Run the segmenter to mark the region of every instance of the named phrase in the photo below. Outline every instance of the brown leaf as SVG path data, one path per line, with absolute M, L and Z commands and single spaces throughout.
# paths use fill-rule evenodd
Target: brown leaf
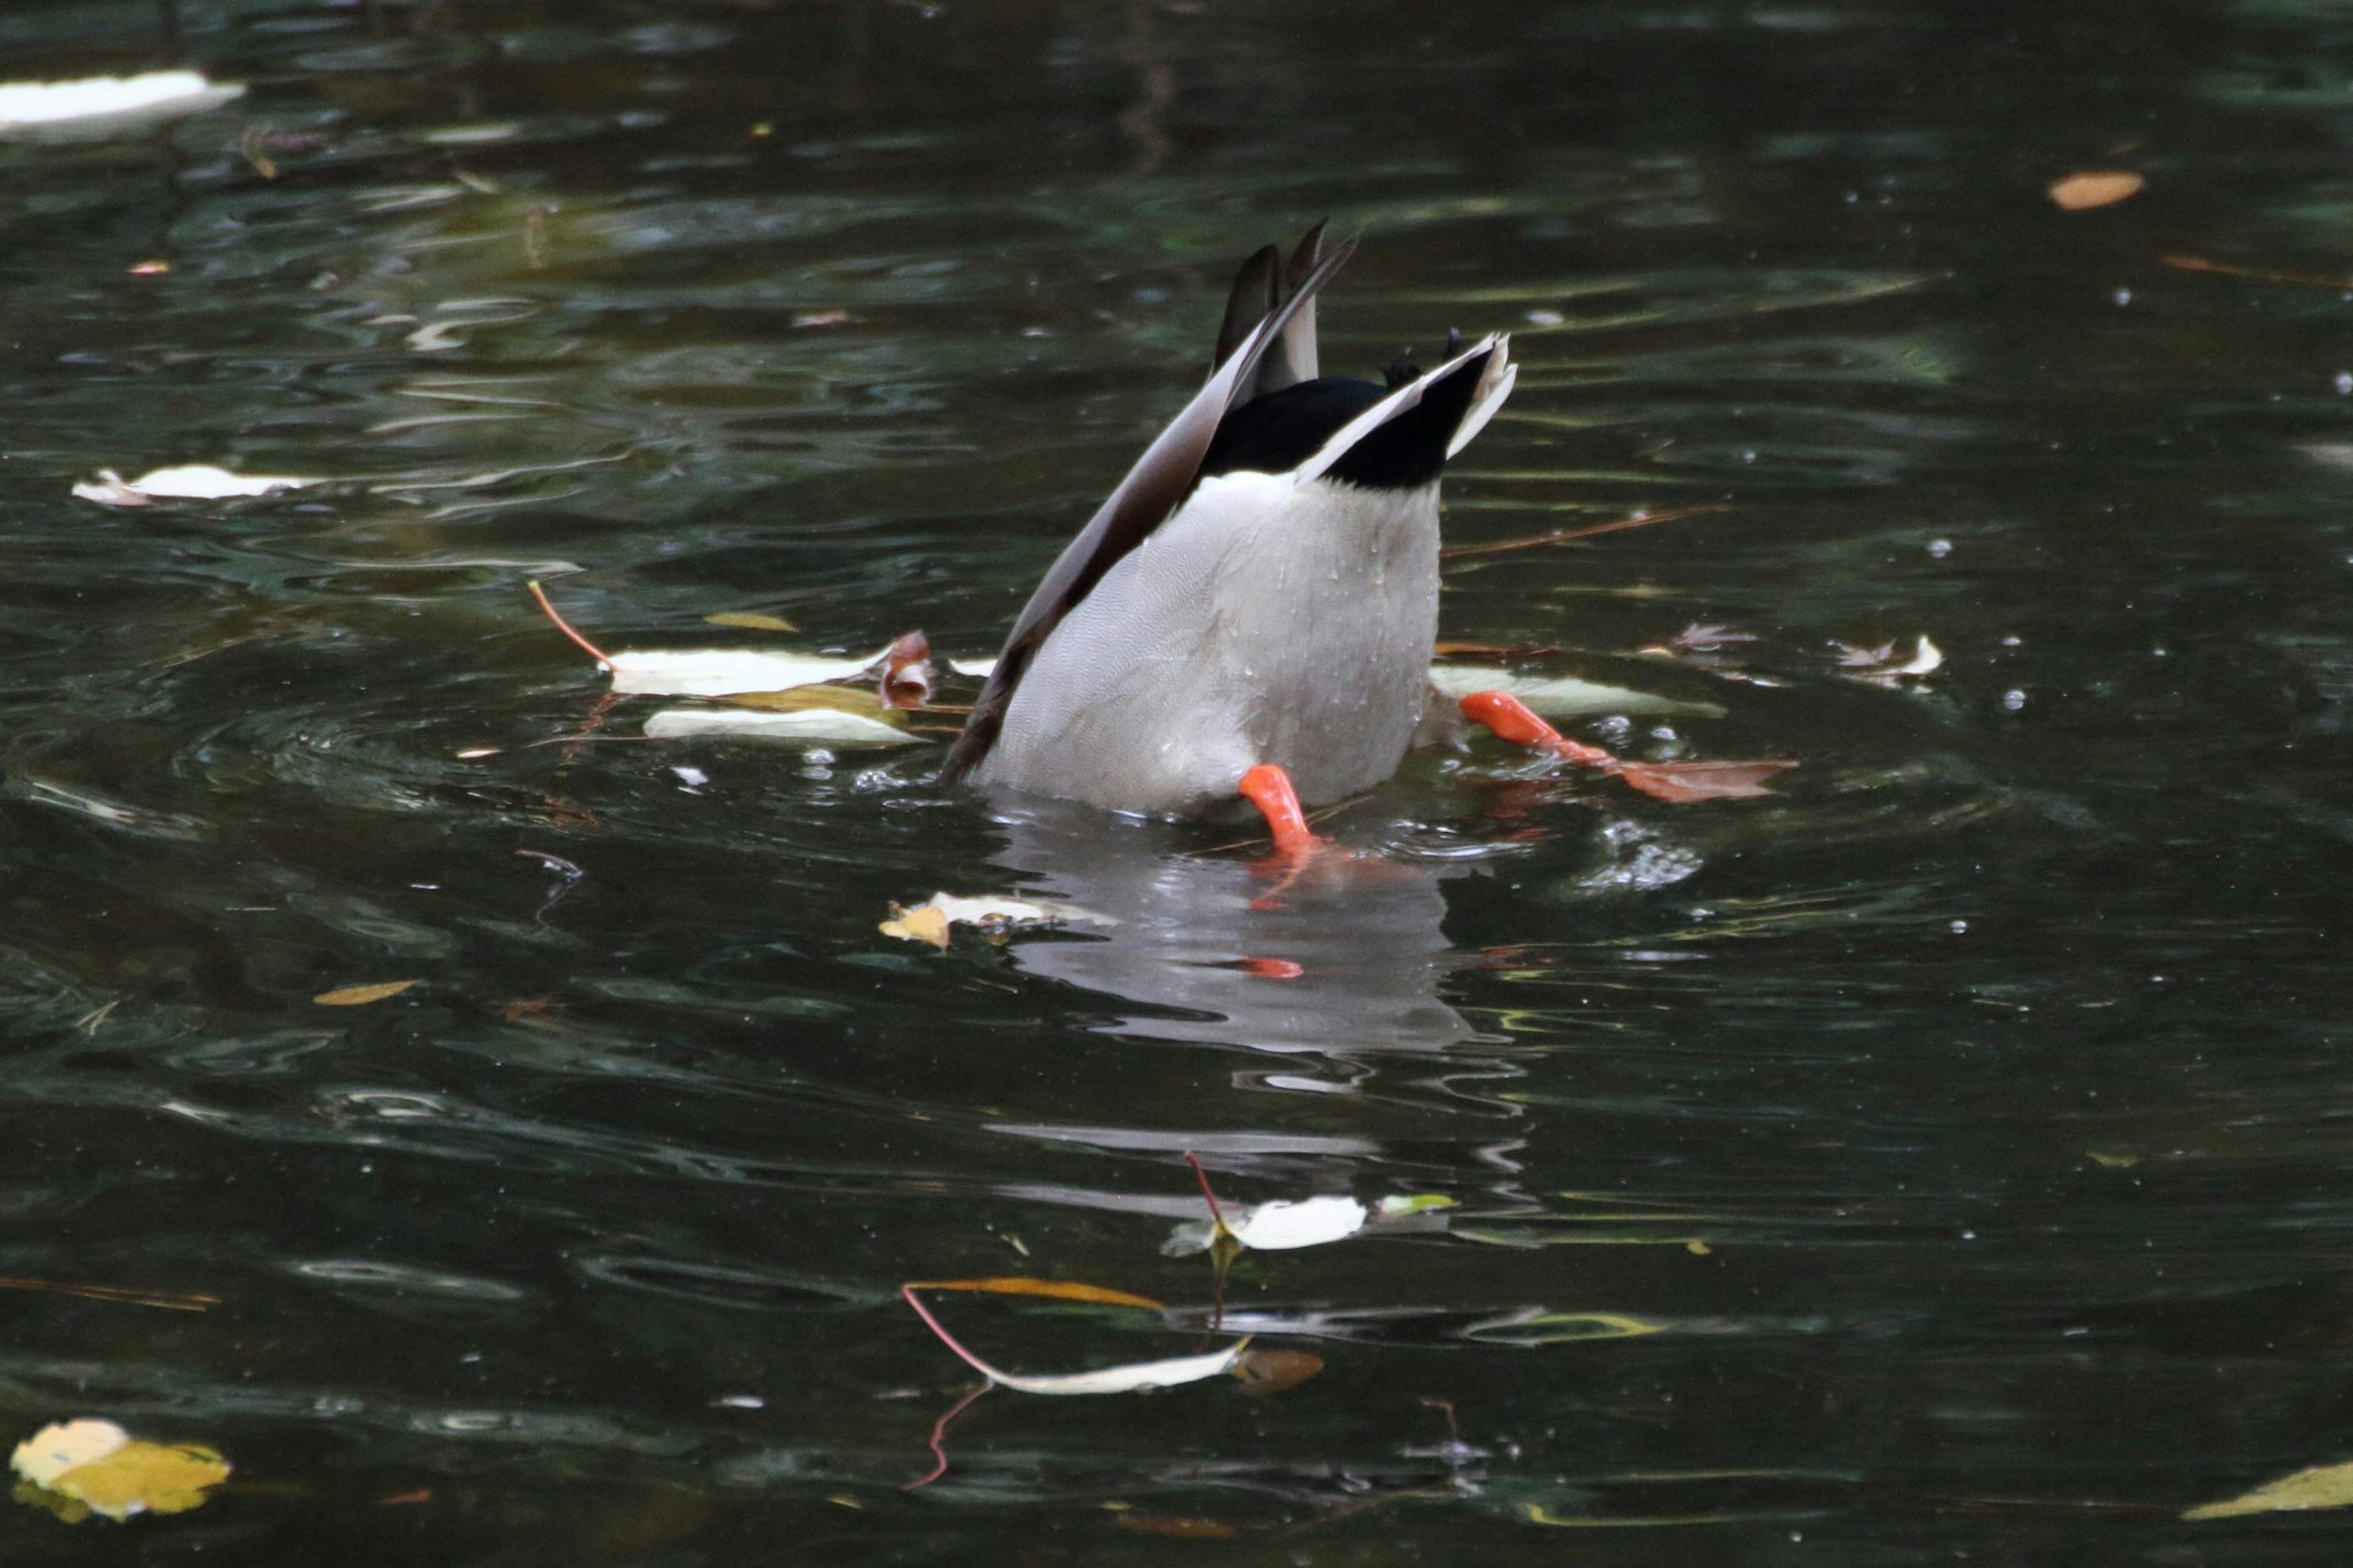
M 706 623 L 723 626 L 779 632 L 791 632 L 797 629 L 789 621 L 776 616 L 754 612 L 723 612 L 708 615 L 702 617 Z
M 2073 174 L 2052 183 L 2048 188 L 2048 195 L 2058 206 L 2068 211 L 2086 210 L 2113 205 L 2130 197 L 2142 189 L 2146 182 L 2142 175 L 2129 171 L 2084 171 Z
M 1231 1373 L 1254 1393 L 1272 1394 L 1282 1392 L 1319 1373 L 1324 1364 L 1323 1358 L 1312 1352 L 1281 1349 L 1246 1351 L 1239 1359 Z
M 1765 760 L 1757 761 L 1720 761 L 1659 763 L 1632 762 L 1620 763 L 1615 771 L 1628 784 L 1660 800 L 1679 805 L 1711 799 L 1751 798 L 1773 794 L 1768 782 L 1772 775 L 1799 765 L 1792 760 Z
M 315 1005 L 332 1006 L 351 1006 L 371 1004 L 386 999 L 421 983 L 420 979 L 407 979 L 336 988 L 315 995 L 311 999 Z
M 1109 1305 L 1127 1306 L 1156 1310 L 1165 1305 L 1155 1299 L 1075 1281 L 1052 1280 L 1030 1277 L 988 1277 L 955 1280 L 911 1282 L 907 1289 L 1040 1297 Z
M 1171 1516 L 1123 1512 L 1114 1516 L 1119 1527 L 1132 1532 L 1189 1540 L 1228 1540 L 1236 1538 L 1240 1532 L 1236 1526 L 1220 1521 L 1197 1516 Z

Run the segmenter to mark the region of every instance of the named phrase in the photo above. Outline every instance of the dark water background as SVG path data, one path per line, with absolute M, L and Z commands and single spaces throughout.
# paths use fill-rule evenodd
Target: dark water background
M 227 109 L 127 141 L 0 144 L 0 1276 L 5 1440 L 78 1414 L 222 1448 L 237 1475 L 199 1512 L 123 1526 L 0 1514 L 8 1561 L 686 1564 L 884 1563 L 2339 1563 L 2352 1514 L 2183 1521 L 2179 1510 L 2353 1452 L 2353 1095 L 2342 944 L 2353 823 L 2353 11 L 2327 0 L 1428 5 L 184 1 L 185 58 L 251 90 Z M 793 646 L 870 648 L 917 625 L 946 653 L 986 656 L 1050 554 L 1193 382 L 1234 259 L 1322 215 L 1370 236 L 1324 307 L 1326 365 L 1366 371 L 1449 327 L 1514 330 L 1520 391 L 1449 479 L 1451 540 L 1476 544 L 1670 506 L 1725 508 L 1572 545 L 1463 559 L 1450 575 L 1449 635 L 1563 647 L 1545 667 L 1721 706 L 1725 716 L 1584 727 L 1636 753 L 1801 757 L 1778 799 L 1676 808 L 1481 752 L 1427 760 L 1333 826 L 1402 869 L 1253 922 L 1236 833 L 1008 827 L 927 776 L 936 751 L 820 755 L 754 742 L 628 742 L 653 700 L 617 703 L 523 596 L 535 574 L 608 647 L 759 643 L 701 617 L 753 609 L 794 620 Z M 1158 1248 L 1197 1208 L 1185 1147 L 1230 1199 L 1442 1194 L 1443 1221 L 1237 1263 L 1227 1309 L 1324 1371 L 1276 1394 L 1226 1381 L 1109 1399 L 991 1394 L 957 1420 L 936 1482 L 925 1435 L 972 1379 L 894 1298 L 902 1279 L 1025 1272 L 1155 1295 L 1170 1314 L 965 1299 L 942 1310 L 1002 1363 L 1057 1371 L 1208 1348 L 1209 1266 Z M 1129 910 L 1117 936 L 915 949 L 876 932 L 889 902 L 1042 879 Z M 163 62 L 151 5 L 13 0 L 0 15 L 0 77 L 71 77 Z M 267 500 L 116 511 L 69 497 L 77 478 L 186 460 L 350 481 Z M 1948 660 L 1927 677 L 1873 684 L 1838 653 L 1929 637 Z M 2079 168 L 2147 174 L 2123 205 L 2065 214 L 2043 187 Z M 1698 622 L 1752 636 L 1704 662 L 1638 654 Z M 61 1292 L 58 1284 L 217 1298 L 201 1313 Z M 423 984 L 343 1012 L 313 994 L 400 977 Z M 1293 985 L 1232 967 L 1250 955 L 1301 963 Z

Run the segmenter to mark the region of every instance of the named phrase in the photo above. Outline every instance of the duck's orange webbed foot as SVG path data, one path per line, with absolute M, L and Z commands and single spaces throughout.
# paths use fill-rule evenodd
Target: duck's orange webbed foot
M 1570 740 L 1506 691 L 1488 690 L 1470 694 L 1461 699 L 1460 709 L 1466 717 L 1507 741 L 1556 755 L 1573 764 L 1610 773 L 1635 788 L 1662 800 L 1680 804 L 1710 799 L 1746 798 L 1770 794 L 1769 778 L 1798 764 L 1788 760 L 1663 763 L 1626 762 L 1601 749 Z

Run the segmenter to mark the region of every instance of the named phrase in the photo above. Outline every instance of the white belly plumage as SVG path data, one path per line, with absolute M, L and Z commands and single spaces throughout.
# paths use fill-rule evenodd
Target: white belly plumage
M 1241 773 L 1260 762 L 1282 765 L 1307 804 L 1336 801 L 1378 784 L 1396 771 L 1423 714 L 1439 605 L 1437 484 L 1399 492 L 1240 471 L 1206 479 L 1166 521 L 1114 565 L 1046 639 L 1013 692 L 997 742 L 972 775 L 976 783 L 1038 790 L 1133 813 L 1183 814 L 1231 796 Z

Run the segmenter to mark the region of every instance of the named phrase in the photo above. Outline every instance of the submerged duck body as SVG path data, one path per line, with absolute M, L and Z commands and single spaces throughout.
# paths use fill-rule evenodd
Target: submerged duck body
M 1313 300 L 1350 249 L 1319 257 L 1319 227 L 1282 268 L 1271 247 L 1250 259 L 1236 286 L 1211 376 L 1053 565 L 1022 613 L 948 764 L 947 775 L 1146 815 L 1188 816 L 1226 805 L 1276 769 L 1306 805 L 1336 801 L 1376 785 L 1395 773 L 1431 706 L 1429 669 L 1439 620 L 1439 488 L 1445 464 L 1502 405 L 1515 375 L 1503 337 L 1487 338 L 1428 373 L 1393 372 L 1391 385 L 1318 374 Z

